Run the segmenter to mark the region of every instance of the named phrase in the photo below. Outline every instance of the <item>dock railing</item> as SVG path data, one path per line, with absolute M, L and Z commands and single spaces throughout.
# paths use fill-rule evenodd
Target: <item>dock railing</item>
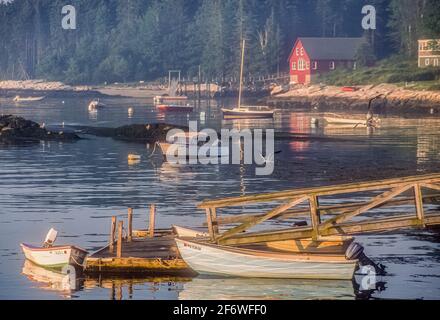
M 440 190 L 440 174 L 424 175 L 365 182 L 291 190 L 279 192 L 222 199 L 202 202 L 198 207 L 206 210 L 207 224 L 211 241 L 223 245 L 235 245 L 309 238 L 316 239 L 323 236 L 342 235 L 347 235 L 385 231 L 413 227 L 422 227 L 440 224 L 440 212 L 426 213 L 423 205 L 432 203 L 440 199 L 440 193 L 432 193 Z M 269 220 L 276 219 L 281 220 L 305 216 L 310 222 L 309 226 L 292 228 L 281 230 L 250 232 L 246 231 Z M 242 207 L 248 205 L 267 205 L 278 202 L 276 207 L 265 213 L 220 217 L 218 210 L 229 207 Z M 372 217 L 364 214 L 378 208 L 403 206 L 414 205 L 415 214 L 388 214 L 384 217 Z M 340 205 L 320 205 L 320 200 L 329 196 L 341 198 Z M 372 193 L 366 201 L 350 202 L 350 198 L 359 193 Z M 219 225 L 239 224 L 220 233 Z M 363 214 L 362 221 L 348 221 Z M 309 206 L 294 209 L 303 203 Z

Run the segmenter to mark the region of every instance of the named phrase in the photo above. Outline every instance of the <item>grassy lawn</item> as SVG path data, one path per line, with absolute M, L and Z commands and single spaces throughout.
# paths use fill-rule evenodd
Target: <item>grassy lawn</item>
M 418 68 L 417 61 L 409 60 L 404 60 L 399 57 L 394 57 L 377 62 L 376 66 L 359 68 L 356 70 L 344 70 L 340 69 L 330 73 L 320 76 L 318 81 L 330 85 L 342 86 L 351 85 L 362 85 L 386 83 L 395 84 L 409 89 L 418 90 L 440 90 L 440 68 L 425 68 L 427 69 Z

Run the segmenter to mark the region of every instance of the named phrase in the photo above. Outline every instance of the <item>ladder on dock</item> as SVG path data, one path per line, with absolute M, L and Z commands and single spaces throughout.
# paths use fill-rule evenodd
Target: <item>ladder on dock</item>
M 434 226 L 440 224 L 440 208 L 426 210 L 425 205 L 440 203 L 440 174 L 424 175 L 348 184 L 291 190 L 280 192 L 222 199 L 202 202 L 198 207 L 205 210 L 210 237 L 212 242 L 222 245 L 243 245 L 247 244 L 300 239 L 316 239 L 324 236 L 361 234 L 388 231 L 405 228 Z M 273 219 L 284 220 L 303 217 L 309 222 L 307 226 L 296 227 L 279 230 L 248 232 L 251 228 Z M 273 207 L 269 212 L 254 214 L 244 214 L 236 216 L 220 217 L 218 210 L 233 207 L 243 207 L 247 205 L 260 206 L 264 205 Z M 220 234 L 219 225 L 235 225 Z M 323 205 L 326 200 L 332 203 L 342 203 L 337 205 Z M 415 209 L 413 214 L 407 214 L 411 207 Z M 352 201 L 353 197 L 359 201 Z

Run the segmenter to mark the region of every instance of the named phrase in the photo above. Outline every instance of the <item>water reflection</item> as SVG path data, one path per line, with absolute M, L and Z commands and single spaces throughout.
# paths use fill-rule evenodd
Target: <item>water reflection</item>
M 70 273 L 66 274 L 60 271 L 57 271 L 40 267 L 29 261 L 26 259 L 22 269 L 22 274 L 24 275 L 31 281 L 38 286 L 39 289 L 45 290 L 54 291 L 59 293 L 61 297 L 66 298 L 71 298 L 73 293 L 81 289 L 84 280 L 80 278 L 77 274 Z
M 235 278 L 210 278 L 198 277 L 189 282 L 183 284 L 183 289 L 179 294 L 179 300 L 201 300 L 205 299 L 232 300 L 293 300 L 324 299 L 355 299 L 354 287 L 352 281 L 330 281 L 324 280 L 320 281 L 306 280 L 278 279 L 257 279 Z

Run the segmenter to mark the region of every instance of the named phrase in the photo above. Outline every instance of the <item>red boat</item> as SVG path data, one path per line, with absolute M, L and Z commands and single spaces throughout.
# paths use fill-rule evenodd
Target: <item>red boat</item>
M 356 87 L 350 86 L 344 86 L 346 87 L 342 87 L 342 91 L 345 92 L 354 92 L 360 90 Z
M 189 105 L 181 105 L 163 104 L 160 104 L 156 105 L 156 107 L 159 111 L 166 112 L 193 112 L 194 107 Z

